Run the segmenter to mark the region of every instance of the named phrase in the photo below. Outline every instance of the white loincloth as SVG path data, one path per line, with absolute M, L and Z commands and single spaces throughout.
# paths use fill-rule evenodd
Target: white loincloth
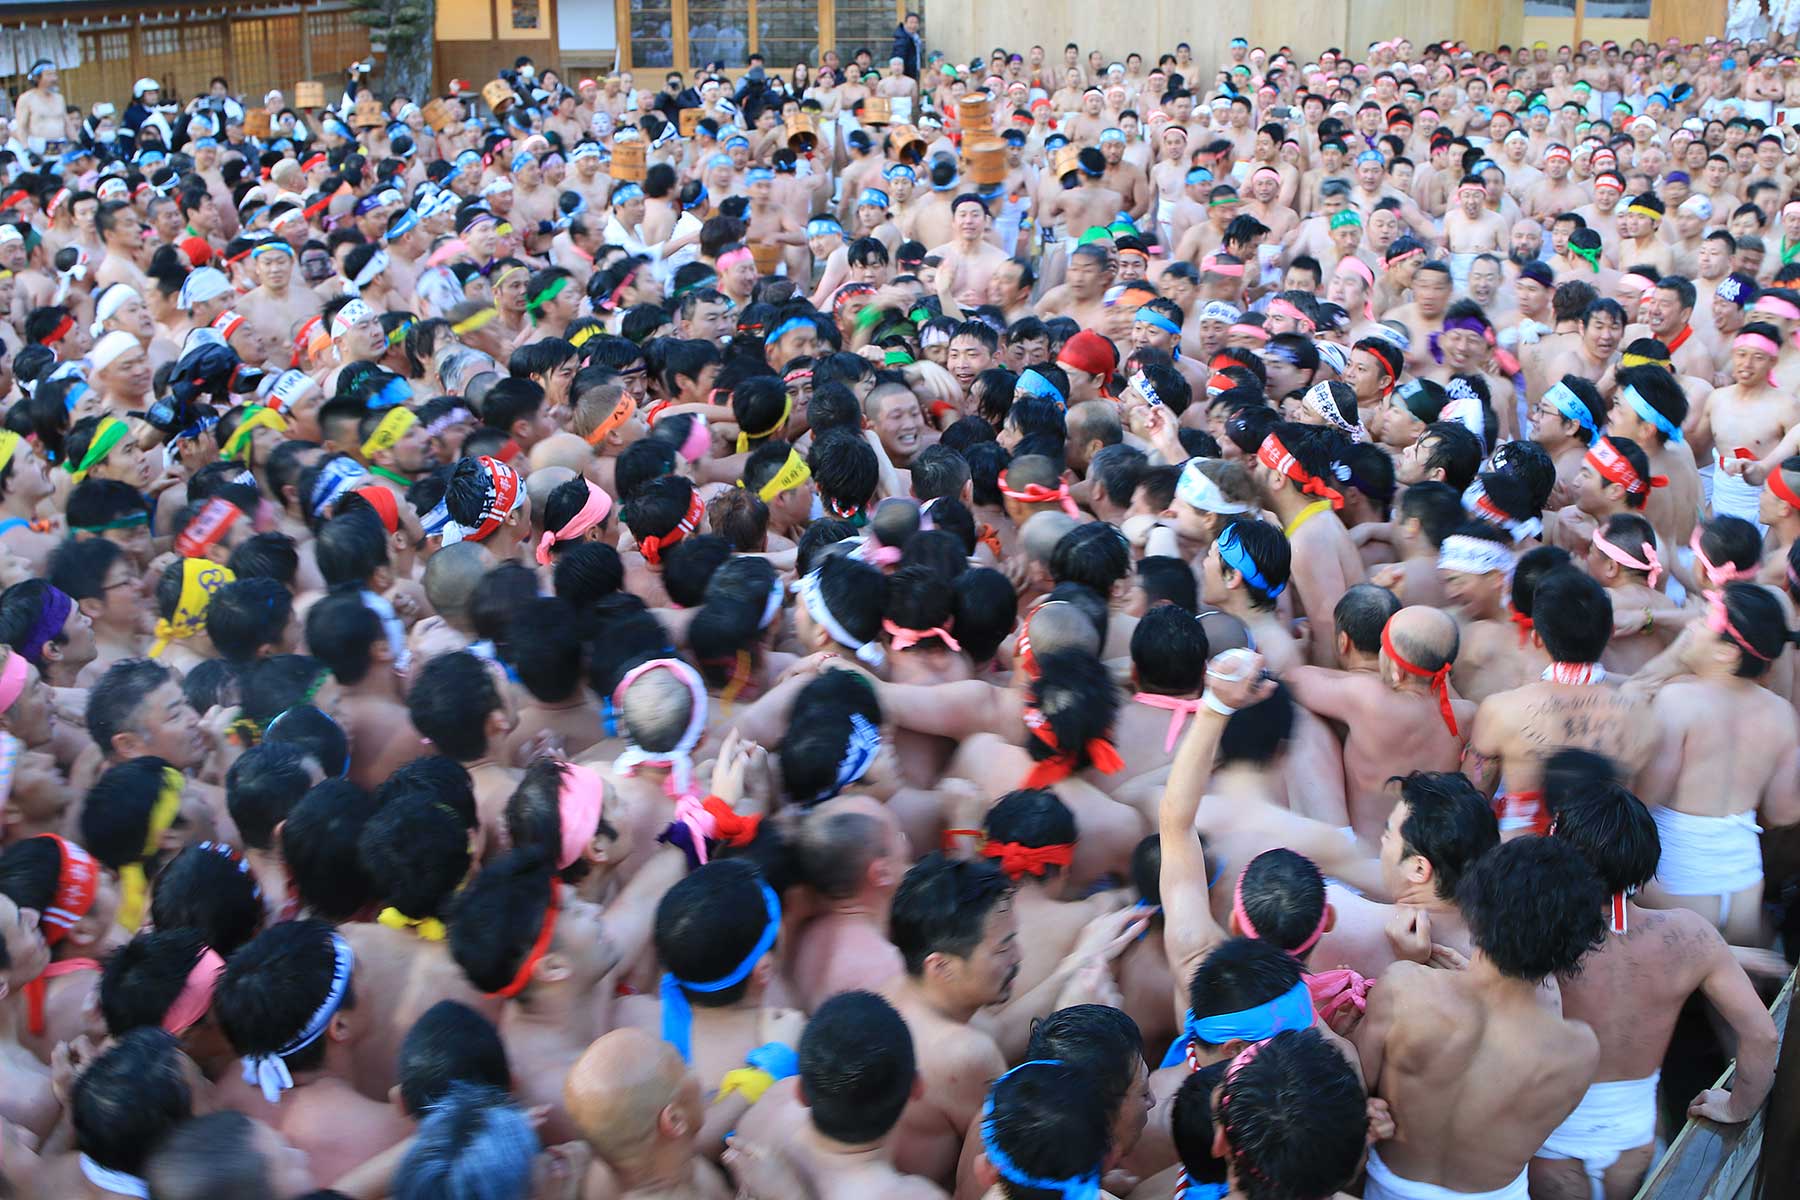
M 1624 1153 L 1655 1143 L 1657 1118 L 1656 1099 L 1660 1070 L 1646 1078 L 1592 1083 L 1574 1111 L 1549 1135 L 1536 1157 L 1544 1159 L 1581 1161 L 1596 1196 L 1600 1194 L 1600 1181 L 1605 1173 Z
M 1480 1193 L 1468 1193 L 1407 1179 L 1396 1174 L 1382 1161 L 1376 1147 L 1370 1147 L 1367 1159 L 1367 1175 L 1362 1200 L 1529 1200 L 1528 1168 L 1522 1169 L 1516 1179 L 1499 1189 Z

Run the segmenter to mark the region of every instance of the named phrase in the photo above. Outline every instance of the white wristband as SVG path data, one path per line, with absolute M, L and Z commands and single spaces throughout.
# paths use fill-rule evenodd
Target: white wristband
M 1201 698 L 1203 704 L 1215 712 L 1228 717 L 1238 711 L 1235 707 L 1228 704 L 1221 700 L 1211 688 L 1207 688 Z

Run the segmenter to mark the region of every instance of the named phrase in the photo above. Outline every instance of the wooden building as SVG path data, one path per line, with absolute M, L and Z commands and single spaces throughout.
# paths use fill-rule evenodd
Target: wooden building
M 835 48 L 845 59 L 864 46 L 884 65 L 896 25 L 910 8 L 923 13 L 927 46 L 963 61 L 999 46 L 1020 50 L 1042 43 L 1053 63 L 1069 40 L 1116 59 L 1135 49 L 1149 56 L 1187 40 L 1204 68 L 1221 63 L 1229 37 L 1241 35 L 1266 48 L 1289 45 L 1306 58 L 1334 45 L 1356 54 L 1370 42 L 1406 36 L 1417 46 L 1451 37 L 1477 48 L 1542 41 L 1553 47 L 1589 39 L 1694 41 L 1723 32 L 1726 0 L 1285 0 L 1214 0 L 1200 10 L 1189 0 L 781 0 L 436 0 L 435 74 L 440 86 L 453 77 L 480 83 L 522 55 L 569 76 L 621 69 L 634 71 L 639 86 L 655 86 L 662 70 L 689 72 L 716 60 L 735 72 L 756 52 L 781 71 Z M 348 0 L 194 0 L 189 5 L 127 0 L 0 0 L 0 85 L 16 93 L 24 72 L 40 54 L 63 63 L 63 90 L 73 103 L 128 102 L 134 80 L 153 76 L 170 95 L 189 97 L 221 74 L 244 96 L 314 78 L 335 86 L 347 64 L 384 47 L 354 17 Z
M 301 79 L 319 79 L 332 88 L 340 87 L 346 67 L 371 53 L 370 30 L 355 21 L 347 0 L 198 0 L 185 4 L 131 0 L 0 0 L 0 87 L 15 95 L 28 85 L 23 76 L 35 60 L 47 57 L 58 64 L 63 96 L 85 110 L 101 100 L 123 108 L 130 101 L 135 81 L 148 77 L 161 83 L 164 97 L 186 99 L 206 91 L 211 77 L 225 76 L 235 94 L 259 98 L 272 87 L 288 92 Z

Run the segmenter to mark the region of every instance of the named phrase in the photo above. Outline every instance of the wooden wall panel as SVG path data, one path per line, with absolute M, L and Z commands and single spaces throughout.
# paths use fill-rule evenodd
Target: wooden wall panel
M 1684 44 L 1700 42 L 1707 36 L 1722 36 L 1727 17 L 1727 0 L 1653 0 L 1650 21 L 1650 37 L 1659 42 L 1672 36 Z
M 1219 0 L 1201 7 L 1182 0 L 922 0 L 928 48 L 941 48 L 960 62 L 998 46 L 1022 52 L 1035 42 L 1045 46 L 1047 62 L 1060 63 L 1062 45 L 1073 40 L 1086 52 L 1096 47 L 1111 61 L 1135 49 L 1153 61 L 1155 55 L 1187 40 L 1203 70 L 1200 78 L 1209 83 L 1234 35 L 1271 50 L 1286 43 L 1305 60 L 1332 46 L 1359 56 L 1370 41 L 1406 36 L 1420 49 L 1428 42 L 1456 38 L 1483 48 L 1518 38 L 1522 13 L 1521 0 L 1235 0 Z M 1671 5 L 1687 0 L 1656 0 Z

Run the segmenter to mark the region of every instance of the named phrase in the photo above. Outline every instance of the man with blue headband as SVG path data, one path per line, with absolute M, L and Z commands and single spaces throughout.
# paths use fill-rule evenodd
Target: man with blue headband
M 653 938 L 663 971 L 657 996 L 631 997 L 620 1005 L 620 1023 L 657 1033 L 698 1073 L 704 1094 L 710 1097 L 741 1091 L 753 1104 L 773 1082 L 797 1073 L 796 1051 L 805 1018 L 795 1010 L 765 1006 L 765 995 L 779 968 L 775 949 L 781 926 L 782 906 L 774 891 L 747 860 L 706 862 L 668 890 L 656 908 Z

